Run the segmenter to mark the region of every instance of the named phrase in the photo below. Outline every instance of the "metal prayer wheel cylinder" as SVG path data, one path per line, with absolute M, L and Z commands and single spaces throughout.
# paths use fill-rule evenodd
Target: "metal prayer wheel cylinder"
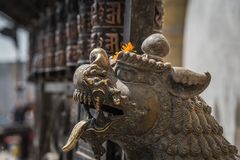
M 66 30 L 66 36 L 67 40 L 66 55 L 67 59 L 66 62 L 67 66 L 71 67 L 72 66 L 76 66 L 77 64 L 78 58 L 79 60 L 79 55 L 77 51 L 78 32 L 77 29 L 77 19 L 78 9 L 77 0 L 67 0 L 66 3 L 67 1 L 66 7 L 67 5 L 67 11 L 68 17 L 67 15 Z
M 66 18 L 66 14 L 64 5 L 61 3 L 57 3 L 56 6 L 56 23 L 55 40 L 55 47 L 56 45 L 55 52 L 55 69 L 56 71 L 60 71 L 65 70 L 66 64 L 66 56 L 65 52 L 66 44 L 65 27 Z
M 78 31 L 79 35 L 78 36 L 77 51 L 79 55 L 79 56 L 78 64 L 82 64 L 87 63 L 89 62 L 88 58 L 89 60 L 90 46 L 91 40 L 90 42 L 91 32 L 91 5 L 93 4 L 93 0 L 80 0 L 79 3 L 79 13 L 77 17 L 78 27 Z
M 54 13 L 53 9 L 48 8 L 47 11 L 47 25 L 45 41 L 45 47 L 46 51 L 45 60 L 45 70 L 46 72 L 53 71 L 53 70 L 55 66 L 55 61 L 54 57 L 55 49 L 55 20 Z
M 120 46 L 121 41 L 122 43 L 123 37 L 123 25 L 124 17 L 123 19 L 124 9 L 124 0 L 95 0 L 93 5 L 92 6 L 92 17 L 91 21 L 92 25 L 91 44 L 91 48 L 101 47 L 105 49 L 108 53 L 112 54 L 121 49 Z
M 39 30 L 38 40 L 38 44 L 39 60 L 40 61 L 39 64 L 40 62 L 39 67 L 39 72 L 42 73 L 44 72 L 45 66 L 45 40 L 44 35 L 45 37 L 45 30 L 47 29 L 44 29 L 46 24 L 46 19 L 44 14 L 41 14 L 39 22 L 40 23 L 39 26 L 40 32 Z

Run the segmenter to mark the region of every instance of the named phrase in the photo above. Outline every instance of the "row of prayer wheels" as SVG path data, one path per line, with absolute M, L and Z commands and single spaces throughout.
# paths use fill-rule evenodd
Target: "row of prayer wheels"
M 124 0 L 58 0 L 55 5 L 46 8 L 44 12 L 39 14 L 35 27 L 30 33 L 30 63 L 29 61 L 30 78 L 34 80 L 41 79 L 49 81 L 54 80 L 59 80 L 59 77 L 63 78 L 68 73 L 70 80 L 72 77 L 72 71 L 78 66 L 82 64 L 88 63 L 89 52 L 96 47 L 101 47 L 107 50 L 110 55 L 120 50 L 120 45 L 123 39 L 123 28 Z

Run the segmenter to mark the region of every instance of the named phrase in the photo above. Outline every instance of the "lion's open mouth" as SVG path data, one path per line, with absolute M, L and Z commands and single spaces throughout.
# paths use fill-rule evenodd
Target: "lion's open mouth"
M 125 113 L 119 108 L 118 110 L 118 108 L 103 104 L 101 104 L 101 109 L 98 109 L 95 105 L 93 98 L 89 92 L 85 90 L 83 90 L 75 89 L 74 93 L 73 94 L 73 99 L 78 102 L 82 104 L 86 111 L 88 115 L 88 119 L 87 120 L 83 120 L 76 124 L 73 129 L 70 135 L 66 144 L 63 148 L 63 151 L 67 152 L 73 149 L 84 132 L 88 130 L 92 130 L 95 132 L 105 132 L 110 126 L 112 122 L 117 120 L 121 118 L 121 116 Z
M 91 109 L 97 109 L 94 102 L 92 95 L 87 91 L 83 90 L 75 89 L 74 93 L 73 94 L 73 99 L 78 102 L 83 104 L 89 115 L 90 118 L 91 116 L 91 112 L 88 111 Z M 102 106 L 101 105 L 101 110 L 99 110 L 107 113 L 103 115 L 109 114 L 107 115 L 109 116 L 118 116 L 123 115 L 123 110 L 121 110 L 118 106 L 118 108 L 110 106 L 105 104 L 101 104 Z

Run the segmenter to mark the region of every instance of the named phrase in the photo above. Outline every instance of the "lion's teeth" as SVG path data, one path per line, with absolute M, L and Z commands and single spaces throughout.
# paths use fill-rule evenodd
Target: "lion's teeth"
M 101 110 L 101 101 L 100 97 L 97 96 L 95 102 L 96 109 L 99 111 Z
M 91 105 L 92 102 L 91 95 L 86 92 L 83 90 L 78 90 L 76 89 L 73 93 L 73 98 L 74 100 L 79 102 L 82 103 L 89 105 Z

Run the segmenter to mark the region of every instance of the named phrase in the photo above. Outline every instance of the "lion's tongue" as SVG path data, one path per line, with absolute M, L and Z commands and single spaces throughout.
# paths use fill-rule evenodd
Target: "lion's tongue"
M 95 120 L 94 119 L 83 120 L 77 123 L 74 127 L 69 137 L 67 142 L 62 149 L 65 152 L 67 152 L 73 149 L 76 145 L 82 134 L 87 130 L 91 128 L 94 128 L 99 131 L 104 131 L 108 125 L 109 125 L 111 121 L 107 117 L 106 118 L 101 110 L 100 112 L 99 110 L 98 115 Z
M 74 126 L 74 127 L 69 137 L 67 142 L 62 149 L 65 152 L 67 152 L 71 150 L 75 147 L 77 143 L 80 138 L 80 137 L 87 128 L 89 123 L 88 122 L 88 121 L 83 120 L 79 122 Z

